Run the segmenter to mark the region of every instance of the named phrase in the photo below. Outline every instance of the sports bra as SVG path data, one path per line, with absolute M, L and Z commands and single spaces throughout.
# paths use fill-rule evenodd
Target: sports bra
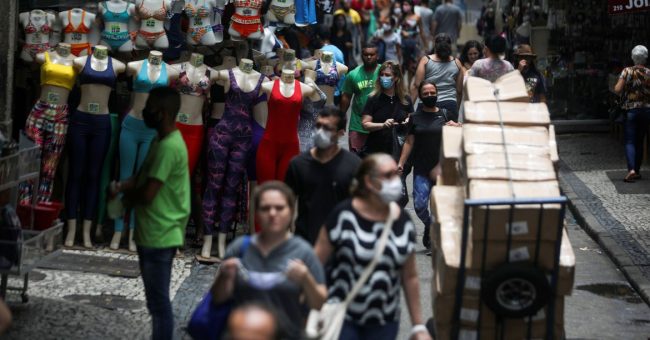
M 188 1 L 184 8 L 184 10 L 188 16 L 193 17 L 201 18 L 205 18 L 209 17 L 211 13 L 210 12 L 209 7 L 205 5 L 201 6 L 196 6 L 196 7 Z
M 138 7 L 138 11 L 140 15 L 140 20 L 146 20 L 152 18 L 161 21 L 165 21 L 167 17 L 167 12 L 164 1 L 162 1 L 162 7 L 156 10 L 151 10 L 143 6 L 146 1 L 147 0 L 143 0 Z
M 316 79 L 315 81 L 317 85 L 327 85 L 333 87 L 337 85 L 339 79 L 339 75 L 337 69 L 335 60 L 333 60 L 331 65 L 328 74 L 325 74 L 322 68 L 320 59 L 318 59 L 316 66 Z
M 51 62 L 48 52 L 44 52 L 45 60 L 41 67 L 40 80 L 41 78 L 41 85 L 49 85 L 58 86 L 72 91 L 75 82 L 76 72 L 72 65 L 68 66 L 66 65 L 62 65 Z
M 110 10 L 108 6 L 106 1 L 105 1 L 101 3 L 105 10 L 103 16 L 105 22 L 113 22 L 128 23 L 130 19 L 128 11 L 128 3 L 123 12 L 118 13 L 111 11 Z
M 82 10 L 81 22 L 76 28 L 72 25 L 71 14 L 72 10 L 69 10 L 67 15 L 68 17 L 68 23 L 64 29 L 64 33 L 79 33 L 86 34 L 90 32 L 90 29 L 86 26 L 85 25 L 85 15 L 86 11 Z
M 88 56 L 85 63 L 84 67 L 79 76 L 80 85 L 89 84 L 97 84 L 104 85 L 109 87 L 113 87 L 116 81 L 117 76 L 114 71 L 112 63 L 112 58 L 108 56 L 108 64 L 106 70 L 102 71 L 97 71 L 92 68 L 91 64 L 91 60 L 92 56 Z
M 149 60 L 145 59 L 142 65 L 138 74 L 134 80 L 133 85 L 133 91 L 141 93 L 147 93 L 152 89 L 160 87 L 164 87 L 168 85 L 168 78 L 165 63 L 162 64 L 160 73 L 158 77 L 155 82 L 151 82 L 148 75 L 148 61 Z
M 51 27 L 48 25 L 47 20 L 47 14 L 44 15 L 43 18 L 46 22 L 39 27 L 41 28 L 37 28 L 32 22 L 32 14 L 33 13 L 29 12 L 29 21 L 27 25 L 25 26 L 24 31 L 26 34 L 30 34 L 39 32 L 43 34 L 49 34 L 51 31 Z
M 181 94 L 190 95 L 199 97 L 205 95 L 207 95 L 210 89 L 210 70 L 206 69 L 204 76 L 202 76 L 198 83 L 191 83 L 186 71 L 187 70 L 183 70 L 180 74 L 176 84 L 178 89 Z

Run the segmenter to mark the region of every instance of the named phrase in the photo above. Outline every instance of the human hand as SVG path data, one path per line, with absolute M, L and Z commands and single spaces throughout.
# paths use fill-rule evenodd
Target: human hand
M 286 270 L 286 274 L 289 279 L 299 285 L 303 284 L 309 274 L 308 268 L 306 266 L 303 261 L 296 259 L 289 261 L 288 266 Z
M 461 127 L 462 125 L 463 124 L 459 123 L 453 121 L 449 121 L 445 123 L 446 126 Z
M 383 127 L 386 128 L 390 128 L 396 125 L 396 123 L 394 119 L 390 118 L 391 119 L 387 119 L 383 124 Z
M 109 184 L 108 193 L 109 199 L 114 199 L 120 191 L 120 186 L 119 182 L 114 180 Z
M 398 165 L 398 174 L 402 175 L 402 174 L 404 170 L 404 165 L 400 163 Z
M 526 59 L 521 59 L 518 64 L 518 69 L 521 73 L 522 72 L 528 67 L 528 63 Z
M 233 278 L 236 276 L 240 262 L 238 258 L 231 258 L 222 262 L 219 268 L 219 273 L 228 279 Z
M 423 330 L 412 335 L 410 339 L 413 340 L 433 340 L 428 332 Z

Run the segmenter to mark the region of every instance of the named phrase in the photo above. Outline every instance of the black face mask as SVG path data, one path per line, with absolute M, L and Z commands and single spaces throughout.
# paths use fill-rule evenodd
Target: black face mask
M 145 124 L 148 128 L 155 129 L 159 127 L 162 121 L 162 120 L 159 113 L 150 110 L 145 107 L 142 111 L 143 119 Z
M 422 97 L 421 100 L 424 106 L 430 108 L 432 108 L 436 106 L 437 100 L 437 96 L 428 96 L 426 97 Z

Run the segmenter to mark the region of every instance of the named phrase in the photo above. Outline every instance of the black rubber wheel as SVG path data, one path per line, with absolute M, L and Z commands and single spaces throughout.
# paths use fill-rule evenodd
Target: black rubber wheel
M 520 318 L 534 315 L 549 302 L 551 297 L 550 286 L 543 271 L 534 267 L 511 264 L 506 264 L 493 271 L 482 280 L 481 289 L 481 296 L 486 305 L 499 317 L 512 318 Z
M 27 303 L 29 300 L 29 298 L 27 294 L 26 293 L 22 293 L 24 294 L 21 294 L 21 299 L 22 303 Z

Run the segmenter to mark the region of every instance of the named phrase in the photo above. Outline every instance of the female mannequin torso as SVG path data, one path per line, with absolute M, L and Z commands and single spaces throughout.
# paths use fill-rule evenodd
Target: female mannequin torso
M 94 114 L 109 114 L 108 102 L 112 88 L 111 81 L 107 81 L 106 83 L 102 83 L 104 78 L 112 77 L 113 85 L 118 74 L 125 71 L 125 65 L 121 62 L 113 58 L 107 56 L 107 52 L 105 49 L 103 54 L 99 53 L 100 49 L 96 48 L 94 55 L 79 57 L 74 59 L 74 67 L 80 74 L 80 78 L 85 75 L 89 75 L 88 83 L 84 83 L 84 78 L 80 79 L 81 85 L 81 100 L 76 110 Z M 111 76 L 109 68 L 112 69 L 113 73 Z
M 324 106 L 328 98 L 324 92 L 316 86 L 315 88 L 319 94 L 319 101 L 303 100 L 303 107 L 300 114 L 300 118 L 298 126 L 298 132 L 300 147 L 300 151 L 302 152 L 310 150 L 313 145 L 313 135 L 315 120 L 321 110 Z M 304 72 L 305 74 L 304 79 L 306 84 L 315 84 L 317 77 L 317 73 L 314 71 L 306 68 Z
M 327 97 L 327 105 L 334 105 L 334 95 L 337 84 L 340 78 L 348 72 L 348 67 L 341 63 L 335 62 L 332 52 L 322 52 L 319 59 L 310 61 L 304 64 L 306 68 L 316 71 L 316 77 L 314 81 L 325 94 Z
M 58 65 L 62 65 L 72 67 L 75 58 L 70 53 L 70 44 L 61 43 L 56 50 L 47 52 L 47 58 L 44 52 L 37 54 L 35 59 L 37 63 L 42 64 L 49 62 Z M 68 88 L 58 85 L 47 84 L 45 80 L 41 79 L 42 86 L 41 87 L 41 92 L 39 100 L 47 103 L 51 105 L 61 105 L 66 104 L 71 90 Z
M 134 48 L 129 33 L 131 29 L 136 30 L 132 23 L 132 19 L 135 15 L 135 6 L 123 0 L 111 0 L 102 2 L 99 7 L 99 11 L 103 19 L 104 30 L 101 34 L 100 44 L 109 47 L 112 51 L 129 52 Z
M 151 88 L 162 86 L 167 86 L 169 82 L 178 78 L 178 71 L 162 61 L 162 54 L 157 51 L 151 51 L 148 59 L 138 61 L 134 61 L 127 64 L 127 75 L 134 77 L 134 88 L 132 98 L 131 109 L 128 114 L 137 119 L 142 120 L 142 110 L 146 103 Z M 136 87 L 136 83 L 143 83 L 142 88 Z
M 231 18 L 231 24 L 229 28 L 229 33 L 232 40 L 259 39 L 263 39 L 263 28 L 260 16 L 263 3 L 263 0 L 234 0 L 235 12 Z
M 295 5 L 294 0 L 271 0 L 270 6 L 266 14 L 268 22 L 273 22 L 281 24 L 278 26 L 289 26 L 295 24 Z
M 171 0 L 137 0 L 135 6 L 138 16 L 141 21 L 136 40 L 136 47 L 145 49 L 149 48 L 164 49 L 169 48 L 169 42 L 164 29 L 164 22 L 167 16 L 167 12 L 171 6 Z
M 217 83 L 213 85 L 211 95 L 212 108 L 211 109 L 211 119 L 221 119 L 225 108 L 225 89 L 222 81 L 217 81 Z M 234 68 L 236 67 L 236 59 L 231 56 L 225 56 L 221 65 L 216 68 L 216 73 L 222 71 Z
M 52 33 L 52 27 L 55 23 L 56 19 L 56 15 L 47 13 L 41 10 L 36 9 L 29 12 L 20 13 L 19 17 L 20 25 L 24 28 L 25 38 L 25 42 L 19 58 L 27 62 L 32 62 L 38 53 L 41 53 L 48 50 L 50 46 L 50 37 Z
M 206 97 L 210 90 L 210 86 L 216 79 L 216 71 L 203 64 L 203 56 L 199 54 L 193 53 L 189 62 L 174 65 L 179 74 L 179 78 L 177 82 L 177 87 L 181 95 L 181 104 L 177 120 L 179 122 L 190 125 L 203 125 L 202 113 Z
M 193 45 L 198 45 L 198 44 L 211 46 L 219 42 L 217 40 L 213 31 L 212 24 L 211 15 L 214 11 L 217 5 L 216 0 L 185 0 L 185 6 L 184 10 L 189 19 L 189 25 L 186 39 L 188 44 Z
M 95 20 L 95 15 L 79 8 L 73 8 L 73 9 L 59 13 L 59 20 L 63 23 L 64 42 L 70 44 L 72 49 L 72 54 L 76 56 L 84 56 L 90 54 L 91 50 L 91 45 L 88 39 L 91 28 Z
M 223 33 L 224 31 L 224 27 L 222 23 L 222 19 L 226 5 L 227 1 L 225 0 L 215 0 L 216 5 L 213 7 L 212 22 L 212 30 L 214 34 L 217 43 L 221 43 L 224 37 Z

